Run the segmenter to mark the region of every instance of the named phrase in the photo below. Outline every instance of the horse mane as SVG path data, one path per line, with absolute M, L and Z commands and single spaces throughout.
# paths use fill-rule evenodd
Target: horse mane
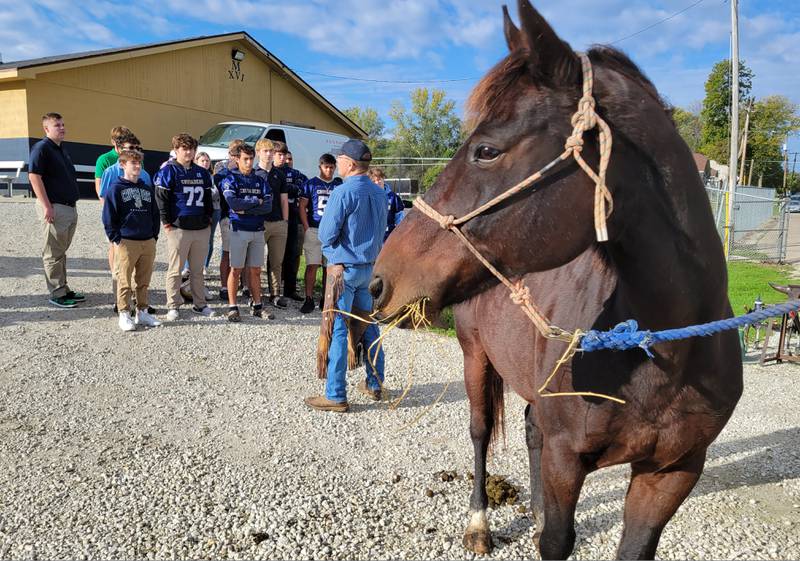
M 525 79 L 532 84 L 540 83 L 542 79 L 528 68 L 528 60 L 526 51 L 519 49 L 510 53 L 490 70 L 473 89 L 466 103 L 467 128 L 472 129 L 479 123 L 489 117 L 501 120 L 509 119 L 513 116 L 514 104 L 510 102 L 512 96 Z M 671 120 L 673 108 L 662 98 L 653 84 L 630 58 L 620 50 L 606 45 L 595 45 L 587 53 L 593 64 L 610 69 L 626 77 L 644 90 L 665 112 Z

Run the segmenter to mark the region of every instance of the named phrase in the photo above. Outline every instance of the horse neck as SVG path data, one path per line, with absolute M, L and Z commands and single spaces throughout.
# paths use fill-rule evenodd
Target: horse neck
M 670 146 L 663 142 L 664 149 L 645 155 L 638 149 L 622 144 L 614 156 L 624 163 L 616 173 L 609 169 L 609 184 L 620 186 L 615 191 L 615 208 L 612 223 L 618 232 L 609 243 L 608 250 L 618 274 L 617 295 L 622 314 L 630 314 L 644 327 L 651 329 L 674 327 L 721 317 L 727 307 L 725 263 L 718 234 L 714 225 L 707 197 L 693 165 L 687 164 L 688 150 L 682 143 Z M 640 165 L 629 165 L 637 160 Z

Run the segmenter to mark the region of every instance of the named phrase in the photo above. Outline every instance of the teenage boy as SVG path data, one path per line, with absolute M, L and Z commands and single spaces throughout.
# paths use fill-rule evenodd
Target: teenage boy
M 268 272 L 268 283 L 270 294 L 270 301 L 274 307 L 283 309 L 289 305 L 287 299 L 281 295 L 281 274 L 288 233 L 289 205 L 288 189 L 284 175 L 273 166 L 274 142 L 268 139 L 261 139 L 256 144 L 256 154 L 258 158 L 258 166 L 254 172 L 267 182 L 273 195 L 273 203 L 271 212 L 266 217 L 264 235 L 267 252 L 267 259 L 266 268 Z
M 272 210 L 272 194 L 266 181 L 252 170 L 256 151 L 250 146 L 245 144 L 240 147 L 237 160 L 238 169 L 230 171 L 222 181 L 222 192 L 230 208 L 230 261 L 231 271 L 228 279 L 229 309 L 227 317 L 230 322 L 237 322 L 241 320 L 236 297 L 240 277 L 245 266 L 248 267 L 249 281 L 253 303 L 252 315 L 259 318 L 264 317 L 261 298 L 260 283 L 261 265 L 264 259 L 264 226 L 265 216 Z M 267 314 L 268 319 L 273 319 L 273 315 Z
M 118 179 L 123 176 L 123 171 L 118 162 L 114 162 L 103 171 L 99 188 L 98 195 L 102 204 L 112 184 Z M 118 307 L 116 303 L 117 285 L 115 261 L 115 244 L 110 242 L 108 256 L 110 269 L 112 276 L 112 293 L 114 296 L 114 301 L 113 310 L 116 315 L 118 312 Z M 129 131 L 122 137 L 118 147 L 120 151 L 127 150 L 142 151 L 141 144 L 138 138 L 131 132 L 127 129 L 124 130 Z M 152 187 L 152 179 L 142 165 L 141 170 L 140 178 L 148 185 Z M 154 308 L 148 307 L 148 314 L 155 314 Z M 98 159 L 96 169 L 105 164 Z M 119 155 L 115 150 L 115 155 Z
M 315 307 L 313 294 L 317 271 L 320 266 L 325 264 L 322 252 L 322 247 L 318 234 L 319 225 L 329 198 L 335 187 L 342 183 L 341 179 L 333 177 L 336 167 L 336 159 L 330 154 L 325 153 L 319 158 L 319 175 L 305 182 L 299 196 L 299 215 L 304 231 L 304 242 L 303 247 L 306 263 L 304 278 L 306 300 L 300 308 L 301 313 L 311 313 Z M 324 306 L 324 293 L 319 308 Z M 323 268 L 323 288 L 326 281 Z
M 159 213 L 153 187 L 141 179 L 143 154 L 137 151 L 125 150 L 119 154 L 118 163 L 124 175 L 116 179 L 108 191 L 103 208 L 103 222 L 108 239 L 115 246 L 117 287 L 116 301 L 119 312 L 119 327 L 124 331 L 133 331 L 136 325 L 155 327 L 162 325 L 148 311 L 148 293 L 156 252 L 156 242 L 159 231 Z M 136 315 L 133 319 L 130 314 L 131 279 L 136 281 Z
M 288 146 L 284 142 L 274 141 L 274 164 L 284 175 L 287 184 L 289 211 L 287 243 L 282 266 L 282 273 L 284 285 L 284 296 L 296 301 L 304 301 L 304 298 L 297 293 L 297 275 L 299 267 L 299 262 L 304 240 L 303 228 L 299 218 L 299 193 L 300 189 L 307 178 L 301 173 L 288 165 L 287 160 L 289 153 Z
M 385 172 L 380 168 L 369 168 L 368 176 L 375 184 L 384 189 L 387 196 L 388 203 L 387 226 L 384 236 L 384 242 L 400 222 L 404 216 L 404 212 L 405 208 L 402 199 L 392 190 L 390 186 L 385 183 Z
M 126 127 L 122 126 L 118 126 L 111 129 L 110 135 L 112 148 L 107 152 L 102 154 L 97 158 L 95 166 L 95 189 L 102 203 L 102 196 L 100 195 L 101 179 L 105 170 L 109 167 L 117 162 L 119 154 L 123 149 L 123 144 L 129 141 L 133 133 Z
M 66 254 L 71 244 L 77 225 L 77 217 L 76 203 L 79 197 L 79 191 L 75 169 L 69 154 L 62 145 L 65 135 L 65 127 L 62 115 L 52 112 L 42 116 L 42 124 L 46 136 L 31 147 L 29 166 L 29 180 L 37 200 L 37 211 L 43 227 L 44 247 L 42 256 L 45 279 L 50 303 L 61 308 L 73 308 L 86 299 L 84 294 L 71 290 L 67 283 Z
M 233 169 L 237 169 L 236 159 L 239 154 L 239 148 L 244 144 L 244 140 L 240 139 L 235 139 L 229 142 L 228 149 L 228 158 L 220 161 L 214 166 L 213 177 L 214 182 L 221 194 L 221 213 L 220 226 L 222 241 L 222 256 L 220 262 L 220 287 L 219 297 L 222 302 L 228 301 L 228 294 L 227 283 L 230 271 L 230 220 L 229 218 L 230 210 L 227 206 L 221 186 L 222 181 Z
M 168 312 L 166 318 L 169 322 L 179 319 L 179 308 L 183 300 L 180 293 L 181 277 L 181 267 L 188 257 L 191 273 L 191 288 L 193 300 L 193 312 L 211 318 L 216 314 L 206 303 L 204 286 L 203 263 L 207 252 L 213 206 L 211 189 L 212 180 L 208 171 L 193 162 L 198 142 L 186 132 L 173 136 L 172 145 L 177 157 L 159 170 L 155 177 L 156 197 L 160 212 L 160 218 L 166 232 L 168 252 L 168 266 L 166 286 Z

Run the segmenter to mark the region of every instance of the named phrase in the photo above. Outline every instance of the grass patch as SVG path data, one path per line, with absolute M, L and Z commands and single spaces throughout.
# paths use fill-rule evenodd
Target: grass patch
M 774 304 L 784 302 L 787 298 L 782 294 L 772 289 L 767 282 L 782 284 L 800 284 L 800 278 L 796 277 L 791 266 L 744 262 L 729 262 L 728 267 L 728 292 L 732 308 L 735 316 L 745 314 L 744 306 L 752 307 L 754 301 L 759 297 L 767 304 Z M 452 310 L 448 308 L 442 312 L 442 323 L 445 327 L 433 329 L 435 332 L 455 337 L 455 328 Z
M 794 276 L 792 267 L 785 265 L 775 265 L 746 262 L 729 262 L 728 267 L 728 292 L 734 314 L 738 316 L 744 313 L 744 306 L 752 307 L 754 301 L 760 296 L 762 301 L 768 304 L 780 303 L 787 299 L 784 295 L 774 290 L 769 286 L 768 282 L 783 284 L 796 284 L 800 279 Z

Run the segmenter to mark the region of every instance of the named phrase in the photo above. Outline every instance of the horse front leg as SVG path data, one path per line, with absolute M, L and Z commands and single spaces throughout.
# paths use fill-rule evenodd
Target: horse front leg
M 493 544 L 487 515 L 488 497 L 486 490 L 486 468 L 487 452 L 494 424 L 490 385 L 493 372 L 486 356 L 481 353 L 469 354 L 465 353 L 465 384 L 470 405 L 470 433 L 474 449 L 474 485 L 470 500 L 469 521 L 463 539 L 463 544 L 465 548 L 478 554 L 488 554 L 493 549 Z
M 529 453 L 530 487 L 530 506 L 533 519 L 535 525 L 534 542 L 538 549 L 544 520 L 544 510 L 541 474 L 541 464 L 543 441 L 543 434 L 536 424 L 534 404 L 528 404 L 525 409 L 526 442 Z
M 632 465 L 632 475 L 625 501 L 623 533 L 617 553 L 617 559 L 654 559 L 659 540 L 663 529 L 692 490 L 700 477 L 705 462 L 706 450 L 664 471 L 656 472 Z
M 568 439 L 555 440 L 549 438 L 544 439 L 541 457 L 541 475 L 544 522 L 539 539 L 539 549 L 542 559 L 566 559 L 573 551 L 576 536 L 574 519 L 575 509 L 586 474 L 586 470 L 577 454 L 571 450 Z

